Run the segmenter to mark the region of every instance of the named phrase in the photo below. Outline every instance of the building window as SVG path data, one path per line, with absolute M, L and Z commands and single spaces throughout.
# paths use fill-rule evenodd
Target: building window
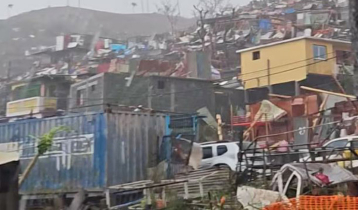
M 157 89 L 165 89 L 165 82 L 161 80 L 157 82 Z
M 313 45 L 313 47 L 314 59 L 321 60 L 326 60 L 327 58 L 327 48 L 326 46 L 318 45 Z
M 17 100 L 34 97 L 38 97 L 41 96 L 41 84 L 39 83 L 32 83 L 24 86 L 16 87 L 12 92 L 12 98 L 13 100 Z
M 91 85 L 91 90 L 93 93 L 96 89 L 96 85 Z
M 253 52 L 253 60 L 259 60 L 260 58 L 260 51 L 257 51 Z
M 203 154 L 203 155 L 202 159 L 206 159 L 214 157 L 213 156 L 212 151 L 212 147 L 210 146 L 211 147 L 206 147 L 202 148 Z
M 83 105 L 84 103 L 84 89 L 80 89 L 82 90 L 77 90 L 76 97 L 76 105 L 79 106 Z
M 12 100 L 17 100 L 22 99 L 24 94 L 23 95 L 24 90 L 24 86 L 19 86 L 21 87 L 16 87 L 12 92 Z
M 39 83 L 33 83 L 35 84 L 30 84 L 25 91 L 26 91 L 25 96 L 24 98 L 28 98 L 41 96 L 41 84 Z
M 47 92 L 48 90 L 47 95 L 49 97 L 56 97 L 56 85 L 52 85 L 48 86 Z
M 219 156 L 224 154 L 228 151 L 227 147 L 222 145 L 223 146 L 218 146 L 217 149 L 217 155 Z

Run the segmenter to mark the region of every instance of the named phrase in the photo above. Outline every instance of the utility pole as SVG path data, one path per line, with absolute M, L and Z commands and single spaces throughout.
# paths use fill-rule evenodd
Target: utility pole
M 181 15 L 181 11 L 180 4 L 179 0 L 177 0 L 177 6 L 179 15 Z
M 272 94 L 273 92 L 272 93 L 271 78 L 271 72 L 270 65 L 270 61 L 268 58 L 267 63 L 267 81 L 269 93 Z
M 12 15 L 12 9 L 14 5 L 13 4 L 9 4 L 8 7 L 8 17 L 9 19 Z
M 11 89 L 10 84 L 11 79 L 10 76 L 11 78 L 11 73 L 12 63 L 10 60 L 8 63 L 6 74 L 5 92 L 5 100 L 3 102 L 2 106 L 1 111 L 5 111 L 3 112 L 6 113 L 7 104 L 10 100 Z
M 6 71 L 7 75 L 7 81 L 8 83 L 10 79 L 11 69 L 12 63 L 10 60 L 8 63 L 7 73 Z
M 354 93 L 357 97 L 358 95 L 358 48 L 358 4 L 357 0 L 349 0 L 349 5 L 350 23 L 350 27 L 352 47 L 352 53 L 354 60 L 354 74 L 353 78 L 354 88 Z

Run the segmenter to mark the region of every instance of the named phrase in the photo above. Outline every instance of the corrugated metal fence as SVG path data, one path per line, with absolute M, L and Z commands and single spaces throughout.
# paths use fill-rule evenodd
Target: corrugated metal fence
M 108 179 L 107 181 L 108 185 L 113 185 L 146 179 L 147 167 L 152 167 L 156 165 L 159 145 L 162 138 L 165 134 L 165 129 L 166 125 L 164 116 L 160 115 L 153 116 L 147 115 L 137 115 L 124 114 L 120 115 L 108 115 L 108 133 L 107 146 L 108 156 L 107 167 Z
M 22 193 L 30 194 L 55 192 L 75 192 L 81 188 L 101 191 L 107 186 L 141 180 L 146 178 L 147 167 L 152 153 L 158 152 L 154 149 L 158 147 L 158 141 L 165 133 L 165 115 L 160 115 L 124 113 L 106 114 L 101 113 L 77 115 L 44 119 L 36 119 L 4 124 L 0 124 L 0 150 L 19 151 L 22 168 L 23 170 L 36 153 L 36 140 L 30 136 L 38 137 L 57 126 L 66 126 L 71 128 L 71 132 L 63 132 L 58 134 L 54 140 L 51 150 L 41 157 L 21 189 Z

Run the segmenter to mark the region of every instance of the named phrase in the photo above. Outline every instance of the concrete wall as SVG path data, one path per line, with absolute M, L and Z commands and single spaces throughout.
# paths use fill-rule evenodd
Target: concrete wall
M 148 92 L 148 79 L 144 77 L 134 77 L 130 85 L 127 88 L 127 82 L 126 78 L 130 76 L 129 74 L 125 74 L 103 73 L 104 74 L 99 74 L 79 83 L 77 83 L 71 86 L 70 102 L 69 106 L 71 111 L 79 112 L 102 111 L 106 108 L 107 104 L 111 104 L 133 106 L 137 106 L 141 105 L 144 107 L 148 107 L 148 98 L 147 100 Z M 85 97 L 84 101 L 82 105 L 77 105 L 77 91 L 84 90 Z M 91 87 L 95 85 L 95 88 Z
M 70 103 L 71 111 L 103 111 L 107 104 L 112 104 L 130 106 L 142 106 L 156 110 L 181 113 L 196 113 L 200 108 L 207 107 L 214 117 L 218 113 L 229 116 L 231 102 L 235 110 L 244 107 L 244 95 L 243 91 L 232 89 L 216 88 L 210 81 L 194 79 L 187 79 L 157 76 L 143 77 L 135 76 L 129 86 L 127 86 L 127 78 L 130 74 L 123 74 L 105 73 L 93 77 L 85 81 L 72 85 L 71 90 Z M 76 106 L 76 95 L 79 88 L 84 88 L 89 99 L 85 100 L 82 106 Z M 96 83 L 96 88 L 93 92 L 90 87 Z M 116 105 L 111 107 L 115 109 Z
M 208 81 L 202 80 L 190 79 L 186 79 L 167 77 L 161 77 L 151 76 L 150 79 L 150 87 L 152 92 L 151 97 L 148 101 L 151 101 L 151 108 L 159 110 L 164 110 L 183 113 L 195 113 L 199 109 L 206 106 L 210 111 L 215 112 L 215 101 L 212 83 Z
M 132 82 L 128 83 L 128 80 L 130 76 L 129 74 L 117 74 L 106 73 L 104 76 L 104 104 L 117 104 L 129 106 L 137 106 L 141 105 L 144 107 L 148 107 L 148 91 L 149 82 L 148 84 L 149 79 L 146 77 L 141 77 L 137 76 L 133 77 Z
M 104 105 L 103 107 L 104 89 L 104 82 L 103 75 L 105 74 L 99 74 L 97 75 L 92 77 L 88 79 L 78 83 L 76 83 L 72 85 L 70 90 L 69 105 L 69 110 L 72 112 L 83 112 L 87 111 L 87 112 L 104 110 L 103 109 Z M 83 89 L 84 93 L 83 105 L 78 105 L 77 102 L 77 91 L 78 91 Z M 96 86 L 93 90 L 92 86 Z

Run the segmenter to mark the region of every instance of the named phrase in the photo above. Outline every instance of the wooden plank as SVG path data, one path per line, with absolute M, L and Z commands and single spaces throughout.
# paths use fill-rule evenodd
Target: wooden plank
M 344 89 L 340 83 L 336 78 L 336 77 L 332 75 L 332 77 L 342 93 L 345 94 L 346 94 L 345 90 Z M 356 111 L 358 111 L 358 107 L 354 104 L 350 98 L 347 98 L 347 99 L 352 105 Z
M 274 97 L 286 99 L 290 99 L 293 97 L 289 96 L 276 94 L 269 94 L 270 97 Z
M 244 132 L 243 136 L 249 135 L 247 134 L 253 129 L 255 125 L 258 121 L 263 115 L 262 113 L 260 116 L 251 123 L 249 128 Z M 247 137 L 244 139 L 246 140 L 249 138 Z
M 317 115 L 317 119 L 316 117 L 313 121 L 312 131 L 314 131 L 315 127 L 316 127 L 322 113 L 322 111 L 323 111 L 326 104 L 328 100 L 329 96 L 328 94 L 326 95 L 325 96 L 325 97 L 321 105 L 320 106 L 319 113 Z
M 335 95 L 335 96 L 347 98 L 355 100 L 357 99 L 357 97 L 353 95 L 344 94 L 340 93 L 333 92 L 319 89 L 307 87 L 306 86 L 302 86 L 299 88 L 306 90 L 314 92 L 323 93 L 331 95 Z

